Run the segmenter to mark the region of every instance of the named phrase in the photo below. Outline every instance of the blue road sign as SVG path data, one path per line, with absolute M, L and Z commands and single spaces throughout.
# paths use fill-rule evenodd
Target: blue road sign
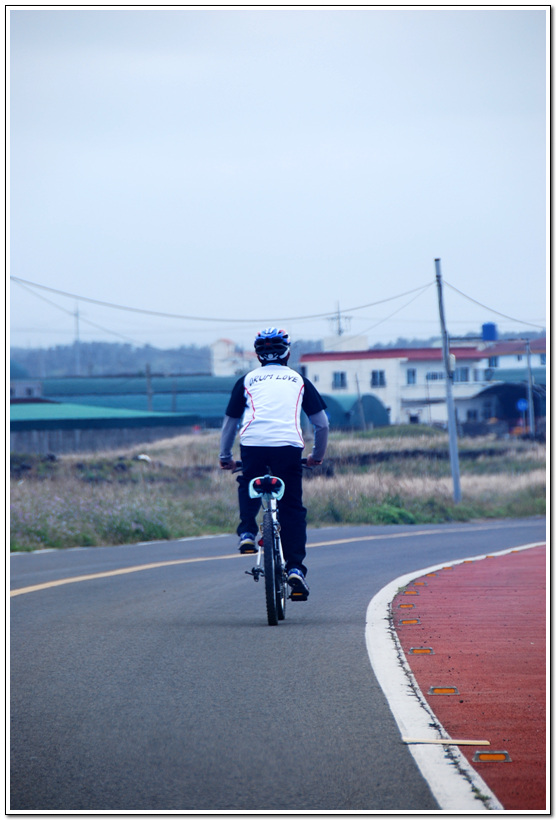
M 525 412 L 528 408 L 528 403 L 527 399 L 521 398 L 517 401 L 516 405 L 519 412 Z

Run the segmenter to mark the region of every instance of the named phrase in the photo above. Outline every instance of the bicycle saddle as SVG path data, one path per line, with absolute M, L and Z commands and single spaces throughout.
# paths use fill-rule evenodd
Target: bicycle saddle
M 252 498 L 268 495 L 278 500 L 282 498 L 285 490 L 285 484 L 283 480 L 277 477 L 269 475 L 265 475 L 251 480 L 249 484 L 249 496 Z

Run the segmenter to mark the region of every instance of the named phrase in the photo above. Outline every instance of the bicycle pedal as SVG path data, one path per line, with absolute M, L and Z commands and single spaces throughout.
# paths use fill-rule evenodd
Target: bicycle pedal
M 303 591 L 292 591 L 290 595 L 290 599 L 293 601 L 295 600 L 302 601 L 306 601 L 308 598 L 308 593 L 307 593 Z
M 246 569 L 245 573 L 252 576 L 257 583 L 258 581 L 260 576 L 264 576 L 264 570 L 261 568 L 257 567 L 253 567 L 252 569 L 248 571 Z

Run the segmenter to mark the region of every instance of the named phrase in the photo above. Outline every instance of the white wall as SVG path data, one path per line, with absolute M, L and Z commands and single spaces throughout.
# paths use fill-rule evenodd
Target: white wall
M 305 364 L 307 375 L 321 393 L 340 396 L 344 394 L 356 395 L 358 377 L 360 394 L 372 394 L 390 409 L 390 420 L 392 424 L 404 424 L 409 422 L 410 415 L 417 415 L 422 423 L 447 422 L 445 379 L 427 380 L 427 373 L 434 372 L 444 375 L 443 360 L 413 361 L 405 357 L 390 358 L 371 358 L 313 361 Z M 456 367 L 467 367 L 469 371 L 469 382 L 453 382 L 454 402 L 469 399 L 482 389 L 485 381 L 474 381 L 475 371 L 479 371 L 482 378 L 484 371 L 482 364 L 475 361 L 462 359 L 456 362 Z M 384 371 L 385 386 L 371 386 L 371 371 Z M 334 372 L 344 372 L 346 376 L 346 387 L 339 389 L 333 387 L 333 376 Z M 415 370 L 415 384 L 407 384 L 407 372 L 410 368 Z

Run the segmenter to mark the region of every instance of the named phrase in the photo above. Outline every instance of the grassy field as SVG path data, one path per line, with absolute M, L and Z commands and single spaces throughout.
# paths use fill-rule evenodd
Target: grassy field
M 109 545 L 236 531 L 237 499 L 235 478 L 217 469 L 218 431 L 179 437 L 116 452 L 58 457 L 12 456 L 10 512 L 11 551 Z M 459 441 L 462 501 L 454 505 L 447 435 L 432 428 L 382 428 L 371 433 L 331 434 L 325 465 L 306 477 L 303 493 L 310 527 L 338 524 L 410 524 L 546 514 L 546 452 L 543 444 L 524 440 L 464 439 Z

